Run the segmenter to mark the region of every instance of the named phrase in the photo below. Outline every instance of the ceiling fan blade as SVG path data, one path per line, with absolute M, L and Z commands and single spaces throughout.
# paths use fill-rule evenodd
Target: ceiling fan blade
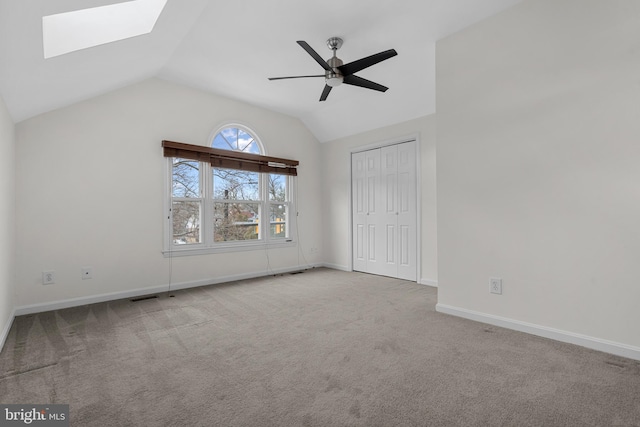
M 278 77 L 271 77 L 267 79 L 269 80 L 274 80 L 291 79 L 302 78 L 321 77 L 325 77 L 325 75 L 323 74 L 321 75 L 312 75 L 298 76 Z
M 325 87 L 319 100 L 320 101 L 325 101 L 327 98 L 332 88 L 331 86 L 327 85 L 325 85 Z
M 379 84 L 363 78 L 353 75 L 344 76 L 343 83 L 347 84 L 384 92 L 389 88 Z
M 309 44 L 304 41 L 297 41 L 297 43 L 319 63 L 324 69 L 328 71 L 332 71 L 331 67 L 329 65 Z
M 397 55 L 397 52 L 393 49 L 385 51 L 357 60 L 341 66 L 337 67 L 342 73 L 345 76 L 351 75 L 355 73 L 378 63 L 385 60 Z

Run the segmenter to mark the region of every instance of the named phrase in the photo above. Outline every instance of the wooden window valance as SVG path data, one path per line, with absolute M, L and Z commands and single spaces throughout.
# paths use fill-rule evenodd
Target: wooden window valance
M 163 140 L 161 145 L 164 149 L 164 157 L 176 157 L 210 163 L 214 167 L 255 172 L 266 172 L 297 176 L 297 171 L 298 161 L 249 153 L 227 150 L 218 149 L 202 146 L 171 141 Z

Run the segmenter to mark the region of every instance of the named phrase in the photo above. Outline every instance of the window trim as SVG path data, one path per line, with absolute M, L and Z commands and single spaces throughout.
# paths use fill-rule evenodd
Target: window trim
M 297 243 L 297 200 L 295 200 L 297 180 L 296 181 L 298 161 L 269 156 L 265 156 L 229 150 L 222 150 L 203 146 L 163 140 L 162 144 L 165 160 L 164 219 L 163 256 L 171 257 L 262 250 L 274 248 L 296 247 Z M 217 156 L 221 151 L 224 157 L 243 164 L 252 163 L 251 168 L 258 164 L 262 171 L 250 170 L 259 173 L 261 184 L 261 198 L 259 202 L 263 211 L 259 217 L 267 219 L 267 225 L 260 224 L 262 239 L 219 242 L 213 241 L 213 206 L 214 202 L 212 187 L 213 169 L 220 166 L 211 162 L 212 156 Z M 172 204 L 173 160 L 176 157 L 202 162 L 200 175 L 201 183 L 201 218 L 201 242 L 182 246 L 173 244 Z M 274 204 L 286 204 L 288 217 L 288 237 L 271 237 L 270 232 L 270 206 Z M 268 174 L 276 174 L 285 175 L 287 182 L 287 202 L 270 201 L 266 182 Z M 259 162 L 254 161 L 257 156 Z

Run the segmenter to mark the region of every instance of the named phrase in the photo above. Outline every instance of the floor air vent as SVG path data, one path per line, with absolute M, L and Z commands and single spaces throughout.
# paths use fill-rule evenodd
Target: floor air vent
M 136 298 L 130 299 L 131 302 L 137 302 L 145 300 L 153 299 L 158 298 L 156 295 L 151 295 L 153 296 L 144 296 Z

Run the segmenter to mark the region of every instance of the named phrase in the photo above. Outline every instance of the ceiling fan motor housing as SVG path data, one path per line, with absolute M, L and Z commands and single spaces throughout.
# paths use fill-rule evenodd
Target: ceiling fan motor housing
M 334 52 L 334 56 L 327 60 L 327 62 L 332 69 L 331 71 L 325 71 L 326 84 L 332 87 L 339 86 L 343 81 L 343 77 L 342 73 L 338 69 L 339 66 L 343 65 L 343 61 L 335 56 L 335 49 Z

